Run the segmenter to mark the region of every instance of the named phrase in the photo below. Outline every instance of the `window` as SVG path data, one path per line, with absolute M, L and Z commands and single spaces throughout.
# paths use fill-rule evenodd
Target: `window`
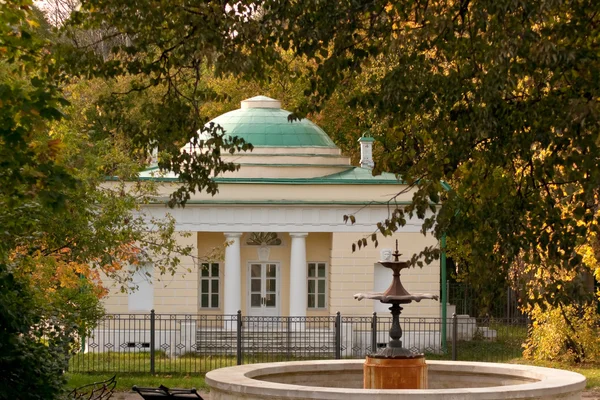
M 202 263 L 200 278 L 200 308 L 219 308 L 219 270 L 220 268 L 219 263 Z
M 326 269 L 326 263 L 322 262 L 317 262 L 313 263 L 308 263 L 308 308 L 318 309 L 326 307 L 326 284 L 327 280 Z

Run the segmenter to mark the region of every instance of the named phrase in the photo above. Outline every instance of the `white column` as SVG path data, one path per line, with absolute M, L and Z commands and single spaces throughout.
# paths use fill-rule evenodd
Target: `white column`
M 290 316 L 295 317 L 302 317 L 306 316 L 307 306 L 307 269 L 306 246 L 306 237 L 309 233 L 290 233 L 291 239 L 290 274 L 290 298 L 289 302 L 290 306 Z
M 222 297 L 223 303 L 223 313 L 226 315 L 235 315 L 241 308 L 241 267 L 240 238 L 242 233 L 234 232 L 236 233 L 224 233 L 228 244 L 225 250 L 224 271 L 222 276 L 224 292 Z

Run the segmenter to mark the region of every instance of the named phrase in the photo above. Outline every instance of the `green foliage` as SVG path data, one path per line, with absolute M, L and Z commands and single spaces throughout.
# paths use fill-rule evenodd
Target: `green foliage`
M 69 362 L 69 371 L 76 373 L 81 372 L 95 372 L 136 373 L 150 372 L 150 356 L 149 352 L 104 352 L 102 353 L 80 353 L 71 358 Z M 167 374 L 178 373 L 182 374 L 206 372 L 213 369 L 236 365 L 237 361 L 235 356 L 206 355 L 194 353 L 185 354 L 175 357 L 168 357 L 166 353 L 156 352 L 155 369 L 157 373 Z M 252 362 L 247 356 L 244 361 L 248 364 Z
M 0 380 L 0 398 L 39 399 L 52 399 L 60 395 L 65 381 L 62 372 L 68 364 L 65 355 L 69 352 L 69 335 L 73 333 L 73 326 L 63 326 L 58 315 L 42 320 L 37 312 L 35 299 L 29 285 L 19 280 L 10 270 L 14 267 L 0 262 L 0 369 L 4 371 Z
M 582 260 L 575 250 L 581 239 L 596 228 L 597 189 L 600 179 L 598 152 L 598 104 L 599 94 L 597 39 L 598 27 L 588 22 L 596 18 L 598 2 L 484 1 L 432 2 L 377 1 L 368 3 L 314 2 L 290 4 L 284 12 L 274 4 L 265 5 L 263 23 L 281 24 L 283 29 L 274 36 L 288 42 L 304 57 L 321 61 L 311 82 L 315 105 L 327 97 L 347 79 L 379 63 L 384 66 L 381 74 L 371 74 L 366 90 L 356 96 L 354 102 L 371 110 L 380 133 L 375 137 L 386 150 L 378 161 L 378 169 L 396 172 L 406 181 L 419 187 L 412 204 L 384 223 L 380 232 L 388 235 L 388 229 L 404 222 L 403 214 L 425 217 L 431 203 L 441 202 L 435 215 L 425 220 L 424 228 L 432 227 L 439 238 L 444 232 L 457 242 L 471 246 L 471 267 L 486 278 L 489 271 L 505 275 L 518 255 L 552 270 L 556 265 L 575 268 Z M 568 296 L 550 288 L 542 296 L 549 302 L 569 302 Z M 454 190 L 443 191 L 441 181 L 450 182 Z M 558 203 L 570 211 L 564 213 Z
M 38 240 L 44 234 L 37 229 L 52 210 L 63 210 L 65 202 L 64 191 L 73 188 L 75 181 L 64 168 L 55 162 L 55 142 L 45 134 L 50 123 L 61 118 L 60 107 L 67 103 L 54 83 L 48 79 L 48 59 L 43 50 L 48 43 L 34 32 L 40 24 L 32 10 L 30 1 L 13 1 L 0 4 L 0 52 L 3 56 L 0 66 L 0 160 L 0 224 L 3 228 L 0 233 L 0 367 L 3 373 L 0 377 L 0 398 L 51 399 L 60 395 L 64 384 L 62 373 L 66 365 L 73 338 L 77 331 L 71 320 L 64 320 L 60 309 L 46 309 L 40 299 L 40 291 L 34 279 L 23 274 L 20 269 L 22 259 L 14 253 L 22 244 Z
M 560 306 L 586 294 L 584 280 L 577 278 L 590 272 L 579 249 L 599 228 L 598 198 L 600 185 L 599 132 L 600 67 L 598 50 L 600 3 L 596 1 L 555 1 L 471 0 L 453 2 L 425 1 L 248 1 L 231 6 L 213 0 L 192 5 L 179 1 L 153 1 L 87 0 L 63 30 L 64 38 L 74 39 L 83 30 L 101 31 L 103 42 L 116 44 L 112 52 L 98 53 L 93 45 L 74 50 L 65 39 L 50 54 L 41 51 L 45 43 L 31 35 L 21 1 L 4 7 L 0 50 L 7 54 L 10 69 L 18 78 L 1 87 L 2 167 L 7 171 L 0 185 L 11 212 L 19 223 L 5 231 L 25 240 L 49 207 L 62 208 L 76 179 L 53 159 L 57 142 L 47 135 L 34 136 L 59 117 L 62 100 L 56 83 L 72 77 L 95 77 L 116 79 L 123 95 L 99 97 L 90 111 L 93 140 L 124 143 L 129 152 L 143 159 L 153 145 L 161 150 L 159 168 L 179 173 L 183 186 L 172 195 L 170 204 L 184 203 L 196 189 L 217 193 L 211 176 L 237 167 L 220 161 L 219 154 L 251 149 L 240 140 L 225 141 L 218 127 L 203 128 L 202 104 L 226 96 L 203 82 L 201 71 L 211 71 L 219 77 L 233 76 L 265 82 L 274 71 L 285 72 L 290 60 L 281 55 L 288 51 L 303 61 L 296 82 L 305 89 L 292 118 L 327 109 L 328 103 L 335 110 L 360 110 L 359 125 L 369 129 L 378 145 L 377 171 L 386 170 L 399 174 L 416 192 L 410 205 L 393 209 L 389 218 L 377 226 L 380 234 L 391 235 L 413 215 L 424 219 L 423 232 L 432 231 L 439 238 L 446 233 L 465 260 L 459 267 L 470 276 L 470 283 L 502 281 L 510 273 L 515 282 L 527 282 L 526 301 L 540 305 Z M 118 201 L 119 190 L 103 198 L 114 206 L 106 221 L 128 208 Z M 439 255 L 439 249 L 431 247 L 419 254 L 429 263 Z M 178 148 L 192 139 L 198 151 L 181 153 Z M 208 130 L 202 140 L 196 138 L 198 129 Z M 36 199 L 35 204 L 21 201 L 29 196 Z M 100 264 L 112 265 L 112 255 Z M 452 190 L 445 191 L 443 181 L 451 184 Z M 118 35 L 128 40 L 109 42 Z M 48 223 L 42 232 L 52 232 Z
M 183 185 L 170 195 L 169 206 L 185 204 L 193 192 L 204 191 L 215 195 L 218 187 L 212 178 L 222 173 L 240 168 L 235 164 L 221 161 L 220 154 L 251 150 L 252 146 L 237 137 L 227 139 L 219 126 L 205 126 L 207 119 L 200 114 L 202 103 L 220 97 L 204 84 L 201 71 L 207 58 L 215 57 L 226 39 L 215 33 L 223 28 L 223 20 L 217 17 L 221 8 L 211 4 L 197 6 L 211 13 L 215 18 L 197 17 L 195 7 L 173 8 L 167 3 L 148 4 L 137 11 L 128 4 L 118 4 L 116 8 L 109 2 L 85 2 L 79 12 L 73 13 L 71 21 L 62 28 L 65 41 L 56 47 L 61 67 L 69 76 L 88 77 L 92 76 L 107 80 L 114 78 L 113 90 L 93 100 L 95 108 L 91 108 L 94 137 L 114 137 L 125 138 L 131 151 L 144 158 L 156 147 L 159 151 L 158 165 L 161 171 L 171 171 L 178 175 Z M 78 34 L 97 31 L 102 39 L 98 43 L 115 47 L 107 54 L 93 46 L 82 46 L 74 52 L 72 44 L 78 44 Z M 186 22 L 173 20 L 173 24 L 165 22 L 162 12 L 167 9 L 188 14 L 191 19 Z M 202 30 L 202 40 L 194 42 L 187 40 Z M 186 23 L 201 23 L 202 26 L 186 27 Z M 117 36 L 126 37 L 124 41 L 110 41 Z
M 122 177 L 133 176 L 140 164 L 127 159 L 130 142 L 117 135 L 85 135 L 79 130 L 83 125 L 67 99 L 69 90 L 84 89 L 64 85 L 64 70 L 57 68 L 57 54 L 52 50 L 57 40 L 28 0 L 0 2 L 0 169 L 0 308 L 0 398 L 52 399 L 61 397 L 65 380 L 63 374 L 70 356 L 79 349 L 79 338 L 93 327 L 103 313 L 100 301 L 104 291 L 100 283 L 100 273 L 122 278 L 126 290 L 130 279 L 126 266 L 139 266 L 153 255 L 160 271 L 171 271 L 178 265 L 180 255 L 190 255 L 190 248 L 177 245 L 174 236 L 174 223 L 172 219 L 153 221 L 150 229 L 143 213 L 138 212 L 140 204 L 156 194 L 151 186 L 135 185 L 129 190 L 123 181 L 103 188 L 107 172 L 119 172 Z M 89 108 L 81 107 L 78 112 L 90 112 Z M 67 112 L 74 118 L 64 118 Z
M 212 1 L 201 3 L 139 1 L 131 5 L 115 0 L 86 1 L 67 26 L 66 33 L 72 37 L 81 30 L 112 26 L 113 35 L 124 35 L 131 39 L 116 46 L 111 57 L 98 57 L 90 47 L 62 55 L 66 70 L 81 76 L 132 77 L 128 91 L 159 90 L 162 96 L 157 106 L 149 108 L 147 116 L 157 123 L 157 128 L 133 132 L 134 137 L 155 140 L 166 153 L 158 165 L 181 173 L 184 187 L 172 197 L 172 203 L 185 201 L 195 189 L 216 190 L 211 184 L 202 187 L 203 169 L 217 173 L 232 166 L 219 165 L 215 158 L 196 158 L 180 155 L 175 147 L 192 138 L 205 120 L 199 115 L 204 101 L 227 96 L 202 82 L 203 70 L 227 78 L 230 74 L 241 79 L 268 82 L 269 77 L 292 70 L 297 75 L 293 83 L 305 88 L 292 118 L 327 109 L 359 113 L 357 120 L 347 119 L 338 127 L 350 131 L 351 122 L 370 131 L 377 142 L 377 171 L 386 170 L 399 174 L 416 191 L 411 205 L 395 208 L 378 228 L 380 234 L 391 235 L 413 215 L 424 219 L 423 232 L 432 231 L 439 238 L 445 233 L 461 246 L 470 246 L 468 271 L 483 271 L 476 280 L 490 279 L 488 272 L 505 276 L 518 257 L 528 264 L 543 264 L 547 268 L 578 268 L 582 257 L 575 251 L 584 236 L 598 230 L 596 210 L 600 177 L 598 130 L 598 101 L 600 94 L 598 47 L 598 2 L 479 0 L 452 2 L 409 1 L 325 2 L 250 1 L 232 6 Z M 564 303 L 570 300 L 558 290 L 547 290 L 536 302 Z M 246 149 L 242 143 L 220 143 L 216 133 L 214 145 L 233 151 Z M 419 254 L 427 263 L 437 258 L 440 250 L 432 246 Z M 121 103 L 105 107 L 120 122 Z M 171 115 L 180 120 L 189 113 L 192 117 L 181 127 Z M 453 189 L 446 191 L 442 182 L 449 182 Z
M 596 362 L 600 357 L 600 339 L 598 335 L 598 328 L 600 321 L 600 317 L 597 313 L 595 304 L 582 306 L 574 304 L 544 309 L 538 306 L 530 313 L 533 320 L 525 347 L 524 356 L 529 359 L 574 363 L 589 362 Z
M 49 72 L 48 64 L 50 60 L 44 50 L 48 43 L 35 33 L 35 27 L 40 26 L 28 0 L 0 4 L 0 52 L 3 56 L 0 71 L 0 166 L 4 172 L 0 176 L 0 194 L 10 207 L 34 198 L 41 206 L 61 207 L 65 198 L 53 188 L 71 186 L 75 183 L 65 169 L 55 163 L 53 158 L 56 142 L 49 137 L 39 134 L 48 128 L 48 124 L 63 117 L 60 108 L 67 103 L 54 82 L 48 78 Z M 12 232 L 8 229 L 0 232 L 0 248 L 13 242 L 9 236 Z

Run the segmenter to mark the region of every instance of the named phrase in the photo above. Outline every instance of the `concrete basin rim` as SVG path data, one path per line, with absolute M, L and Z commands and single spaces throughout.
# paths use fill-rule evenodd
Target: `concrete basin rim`
M 427 361 L 428 367 L 440 371 L 449 371 L 447 367 L 459 367 L 451 372 L 476 372 L 472 369 L 478 367 L 477 373 L 492 369 L 505 371 L 504 376 L 523 377 L 522 372 L 536 375 L 525 378 L 540 379 L 535 382 L 502 386 L 474 388 L 430 389 L 397 389 L 393 390 L 338 388 L 295 385 L 258 380 L 256 377 L 289 372 L 307 372 L 357 370 L 362 368 L 363 360 L 318 360 L 244 365 L 224 368 L 211 371 L 206 374 L 206 383 L 215 389 L 230 392 L 269 395 L 276 397 L 283 391 L 292 398 L 318 398 L 327 399 L 350 398 L 369 395 L 384 395 L 392 397 L 399 395 L 436 399 L 459 395 L 463 398 L 481 399 L 498 398 L 497 394 L 510 392 L 510 399 L 531 398 L 532 395 L 541 396 L 574 392 L 585 388 L 585 377 L 575 372 L 526 365 L 451 361 Z M 320 366 L 327 366 L 335 368 L 314 368 Z

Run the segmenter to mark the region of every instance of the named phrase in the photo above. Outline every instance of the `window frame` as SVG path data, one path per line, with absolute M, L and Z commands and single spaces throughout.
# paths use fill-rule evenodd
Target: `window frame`
M 222 302 L 221 289 L 221 280 L 222 264 L 219 262 L 204 262 L 200 264 L 199 279 L 199 308 L 203 310 L 220 310 Z M 218 305 L 214 307 L 212 298 L 215 293 L 213 293 L 213 281 L 217 282 L 217 299 Z M 204 293 L 202 286 L 203 281 L 208 281 L 208 293 Z M 208 295 L 208 306 L 203 306 L 202 296 L 206 294 Z M 216 276 L 212 276 L 212 268 L 215 264 L 217 266 L 218 272 Z M 202 272 L 206 269 L 209 275 L 204 276 Z
M 328 276 L 329 269 L 328 267 L 328 263 L 324 261 L 311 261 L 307 263 L 307 309 L 320 311 L 328 309 L 328 285 L 329 281 Z M 324 302 L 323 306 L 319 306 L 319 296 L 321 293 L 319 290 L 319 281 L 324 281 L 324 291 L 323 289 Z M 311 280 L 315 282 L 314 286 L 315 292 L 310 294 L 309 289 Z M 313 277 L 310 276 L 310 266 L 315 264 L 315 276 Z M 324 276 L 320 277 L 318 273 L 321 264 L 325 269 Z M 310 298 L 312 295 L 314 298 L 314 306 L 310 307 Z

